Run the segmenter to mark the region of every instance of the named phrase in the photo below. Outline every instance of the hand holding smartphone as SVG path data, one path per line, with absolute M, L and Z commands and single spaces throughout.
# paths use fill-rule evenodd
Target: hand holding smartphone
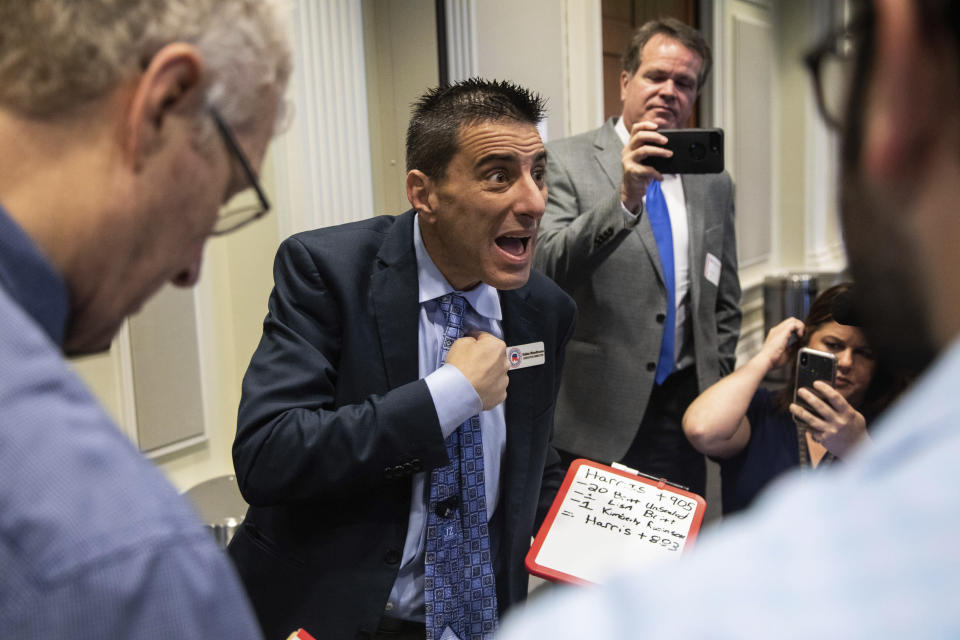
M 662 174 L 692 174 L 719 173 L 724 170 L 723 129 L 664 129 L 657 132 L 667 137 L 668 141 L 664 147 L 673 151 L 674 155 L 669 158 L 650 156 L 643 163 L 654 168 Z
M 796 381 L 794 391 L 794 402 L 815 415 L 820 414 L 798 395 L 798 390 L 805 387 L 810 389 L 815 394 L 820 396 L 819 392 L 814 389 L 813 384 L 816 380 L 822 380 L 833 386 L 835 382 L 837 359 L 835 355 L 807 347 L 803 347 L 798 354 L 796 368 Z

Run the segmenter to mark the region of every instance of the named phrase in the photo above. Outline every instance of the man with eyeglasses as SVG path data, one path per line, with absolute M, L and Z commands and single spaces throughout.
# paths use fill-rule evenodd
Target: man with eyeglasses
M 858 288 L 864 328 L 878 353 L 910 369 L 920 369 L 936 358 L 907 394 L 874 425 L 874 440 L 843 464 L 808 477 L 796 476 L 766 494 L 752 510 L 703 537 L 690 555 L 670 564 L 615 577 L 602 587 L 542 600 L 504 629 L 504 640 L 540 638 L 688 638 L 715 637 L 960 638 L 960 555 L 954 550 L 960 533 L 960 494 L 955 490 L 957 461 L 960 455 L 960 204 L 960 4 L 952 0 L 875 0 L 855 3 L 849 28 L 831 36 L 808 56 L 826 119 L 842 124 L 842 213 L 844 234 Z M 850 69 L 843 86 L 826 84 L 825 64 Z
M 62 357 L 106 350 L 125 316 L 136 311 L 165 282 L 191 287 L 197 280 L 205 240 L 261 216 L 269 208 L 255 174 L 274 129 L 291 63 L 282 10 L 275 2 L 246 0 L 35 0 L 0 4 L 0 233 L 0 638 L 260 638 L 261 633 L 230 563 L 184 501 L 151 463 L 138 454 Z M 220 209 L 226 200 L 252 188 L 260 200 L 239 210 Z

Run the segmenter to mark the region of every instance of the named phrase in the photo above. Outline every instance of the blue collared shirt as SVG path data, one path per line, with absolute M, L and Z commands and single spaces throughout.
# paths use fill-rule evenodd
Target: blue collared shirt
M 65 282 L 19 225 L 11 218 L 6 210 L 0 204 L 0 286 L 43 330 L 54 344 L 62 345 L 69 309 L 68 295 Z
M 480 398 L 463 374 L 452 365 L 440 365 L 441 345 L 445 322 L 438 298 L 455 291 L 442 275 L 426 251 L 419 228 L 419 219 L 414 220 L 414 246 L 416 251 L 420 302 L 418 341 L 419 376 L 425 381 L 432 396 L 444 437 L 449 436 L 467 419 L 479 413 L 484 449 L 484 475 L 488 521 L 492 516 L 498 502 L 500 469 L 506 442 L 504 404 L 483 412 Z M 385 613 L 391 617 L 424 621 L 423 557 L 428 490 L 426 472 L 414 475 L 410 516 L 400 572 L 391 592 Z M 502 339 L 500 299 L 496 289 L 482 282 L 472 290 L 458 293 L 466 298 L 469 305 L 464 317 L 464 330 L 482 330 Z
M 509 640 L 584 638 L 955 638 L 960 637 L 960 492 L 956 488 L 960 443 L 960 343 L 958 339 L 933 368 L 872 427 L 873 438 L 842 463 L 807 475 L 794 472 L 774 483 L 752 508 L 706 531 L 689 554 L 660 567 L 627 568 L 602 586 L 539 598 L 515 619 L 508 619 L 498 639 Z
M 231 564 L 185 502 L 154 466 L 136 451 L 64 361 L 59 349 L 69 309 L 65 285 L 37 248 L 0 206 L 0 638 L 159 639 L 261 638 L 259 630 Z

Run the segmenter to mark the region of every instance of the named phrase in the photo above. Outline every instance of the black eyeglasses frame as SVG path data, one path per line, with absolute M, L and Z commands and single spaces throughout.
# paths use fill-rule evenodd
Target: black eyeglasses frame
M 827 105 L 822 73 L 823 63 L 828 56 L 848 57 L 853 61 L 857 60 L 859 49 L 863 46 L 865 37 L 873 28 L 873 14 L 869 7 L 869 3 L 865 3 L 848 23 L 833 30 L 803 55 L 803 61 L 811 77 L 819 113 L 829 127 L 838 131 L 843 129 L 845 114 L 833 114 Z M 839 52 L 840 44 L 845 38 L 850 45 L 849 51 Z M 847 90 L 852 91 L 855 87 L 855 79 L 851 78 Z M 850 100 L 849 94 L 846 101 Z
M 266 215 L 270 210 L 271 206 L 261 186 L 257 175 L 239 144 L 238 140 L 217 109 L 211 105 L 207 105 L 207 109 L 230 155 L 238 161 L 248 183 L 254 190 L 259 202 L 258 206 L 243 207 L 222 213 L 215 224 L 210 235 L 217 236 L 227 234 L 255 221 Z

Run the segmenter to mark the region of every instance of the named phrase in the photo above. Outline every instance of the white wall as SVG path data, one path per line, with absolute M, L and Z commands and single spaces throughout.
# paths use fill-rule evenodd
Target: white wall
M 567 106 L 565 101 L 564 72 L 565 54 L 562 33 L 563 26 L 561 4 L 553 0 L 483 0 L 477 3 L 475 31 L 478 75 L 485 78 L 512 81 L 545 96 L 548 102 L 547 139 L 561 138 L 565 135 Z

